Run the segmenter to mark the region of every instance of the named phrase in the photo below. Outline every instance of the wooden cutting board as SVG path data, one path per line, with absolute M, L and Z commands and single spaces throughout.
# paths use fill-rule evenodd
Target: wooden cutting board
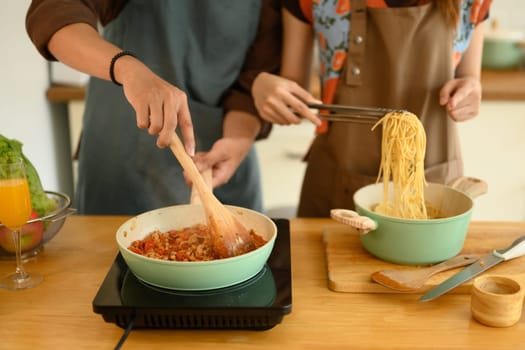
M 412 269 L 420 267 L 398 265 L 380 260 L 369 253 L 362 247 L 359 236 L 350 226 L 342 225 L 324 228 L 323 238 L 328 276 L 328 286 L 332 291 L 354 293 L 402 293 L 378 284 L 371 279 L 371 274 L 376 271 L 387 269 Z M 481 257 L 495 249 L 501 249 L 510 245 L 516 238 L 525 235 L 525 223 L 515 223 L 471 222 L 463 249 L 460 254 L 473 254 Z M 525 286 L 525 256 L 503 262 L 488 270 L 484 274 L 508 275 L 516 278 Z M 461 267 L 440 273 L 431 277 L 423 287 L 414 293 L 421 293 L 439 284 L 463 268 Z M 450 293 L 470 293 L 472 280 L 453 289 Z

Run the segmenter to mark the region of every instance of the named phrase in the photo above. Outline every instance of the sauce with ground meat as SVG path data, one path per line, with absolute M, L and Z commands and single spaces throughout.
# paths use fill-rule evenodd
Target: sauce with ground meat
M 165 232 L 161 232 L 157 230 L 149 234 L 144 239 L 133 241 L 128 248 L 131 251 L 150 258 L 165 260 L 186 262 L 197 261 L 206 261 L 220 259 L 219 255 L 214 249 L 214 237 L 209 227 L 203 224 L 199 224 L 192 226 L 177 230 L 172 230 Z M 260 247 L 267 242 L 252 230 L 249 231 L 254 244 L 251 249 L 246 249 L 243 254 Z

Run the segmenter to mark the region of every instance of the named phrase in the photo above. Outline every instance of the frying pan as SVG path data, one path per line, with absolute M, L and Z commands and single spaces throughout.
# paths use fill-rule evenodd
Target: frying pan
M 369 253 L 383 260 L 404 265 L 425 265 L 437 263 L 453 257 L 461 251 L 466 237 L 473 209 L 473 198 L 486 192 L 487 184 L 482 180 L 470 177 L 461 177 L 449 185 L 429 183 L 425 190 L 425 200 L 437 208 L 443 217 L 434 219 L 415 220 L 388 216 L 377 213 L 371 209 L 383 199 L 383 184 L 379 183 L 366 186 L 358 190 L 354 195 L 356 211 L 341 209 L 332 209 L 331 214 L 332 218 L 350 226 L 359 232 L 362 245 Z
M 127 249 L 134 240 L 142 239 L 155 230 L 165 232 L 169 230 L 180 229 L 198 224 L 207 222 L 204 209 L 201 204 L 188 204 L 171 206 L 149 211 L 129 219 L 120 226 L 116 233 L 116 240 L 120 251 L 129 268 L 138 279 L 154 286 L 167 289 L 192 291 L 209 290 L 231 286 L 247 280 L 256 275 L 264 266 L 273 248 L 277 233 L 277 228 L 274 222 L 266 216 L 253 210 L 235 206 L 224 206 L 249 229 L 253 229 L 256 233 L 266 239 L 267 243 L 255 250 L 245 254 L 228 258 L 209 261 L 189 262 L 166 261 L 158 259 L 149 258 L 133 252 Z

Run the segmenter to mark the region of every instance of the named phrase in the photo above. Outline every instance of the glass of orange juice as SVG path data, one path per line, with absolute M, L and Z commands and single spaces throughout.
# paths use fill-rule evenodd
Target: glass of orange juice
M 42 275 L 35 273 L 30 273 L 24 270 L 21 258 L 21 229 L 29 219 L 32 209 L 29 188 L 23 160 L 18 159 L 4 161 L 0 162 L 0 223 L 12 231 L 14 241 L 16 250 L 16 268 L 15 272 L 0 278 L 0 288 L 4 288 L 12 290 L 18 290 L 33 287 L 41 282 L 43 279 Z

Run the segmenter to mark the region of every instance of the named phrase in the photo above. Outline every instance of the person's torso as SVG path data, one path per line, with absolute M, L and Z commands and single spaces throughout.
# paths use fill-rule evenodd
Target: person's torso
M 366 1 L 352 1 L 352 11 L 350 15 L 351 28 L 348 38 L 348 51 L 342 62 L 333 61 L 332 68 L 340 71 L 340 77 L 333 79 L 332 93 L 330 101 L 323 96 L 324 102 L 358 106 L 403 109 L 409 110 L 420 118 L 427 132 L 427 153 L 425 165 L 432 181 L 443 182 L 463 172 L 455 126 L 447 115 L 445 108 L 439 105 L 439 91 L 445 82 L 453 77 L 453 40 L 454 30 L 431 4 L 420 6 L 393 8 L 366 8 Z M 325 198 L 325 206 L 353 208 L 352 194 L 359 188 L 376 181 L 381 158 L 381 128 L 371 130 L 374 123 L 332 122 L 324 134 L 319 135 L 308 156 L 309 165 L 306 173 L 301 206 L 308 207 L 308 200 L 313 202 L 318 198 Z M 332 52 L 328 42 L 321 42 L 326 52 Z M 324 179 L 320 186 L 310 179 Z M 326 215 L 330 208 L 323 208 L 321 214 Z M 325 66 L 322 74 L 330 74 Z M 305 208 L 303 214 L 309 212 Z
M 354 6 L 361 4 L 363 11 L 354 11 L 351 16 L 353 24 L 349 42 L 348 54 L 333 97 L 333 103 L 359 106 L 404 109 L 416 114 L 421 120 L 427 134 L 427 147 L 426 164 L 432 166 L 459 157 L 457 152 L 449 153 L 451 147 L 455 149 L 456 137 L 450 129 L 450 121 L 444 107 L 439 105 L 439 91 L 446 81 L 453 78 L 452 46 L 454 30 L 431 3 L 421 6 L 393 8 L 365 8 L 366 1 L 354 1 Z M 351 123 L 333 123 L 329 130 L 331 142 L 335 148 L 343 150 L 336 153 L 340 164 L 347 164 L 349 170 L 362 174 L 371 175 L 377 174 L 380 160 L 381 146 L 381 128 L 371 132 L 371 124 Z
M 258 25 L 261 5 L 260 0 L 237 1 L 233 0 L 217 1 L 205 0 L 165 1 L 130 0 L 115 19 L 104 28 L 103 36 L 124 50 L 131 51 L 160 77 L 186 92 L 195 133 L 197 151 L 207 151 L 222 135 L 223 113 L 221 99 L 226 90 L 233 84 L 241 69 L 247 52 L 255 37 Z M 116 204 L 102 203 L 92 191 L 103 193 L 117 203 L 124 203 L 118 212 L 133 213 L 172 204 L 188 203 L 189 191 L 180 166 L 168 148 L 160 149 L 156 146 L 156 137 L 137 127 L 135 112 L 125 97 L 122 88 L 110 82 L 92 78 L 88 89 L 80 153 L 79 186 L 81 199 L 96 210 L 107 205 L 107 211 L 117 211 Z M 243 190 L 255 158 L 251 151 L 248 160 L 241 165 L 242 170 L 231 180 L 232 185 L 221 189 L 228 197 L 228 201 L 242 200 L 243 193 L 235 193 Z

